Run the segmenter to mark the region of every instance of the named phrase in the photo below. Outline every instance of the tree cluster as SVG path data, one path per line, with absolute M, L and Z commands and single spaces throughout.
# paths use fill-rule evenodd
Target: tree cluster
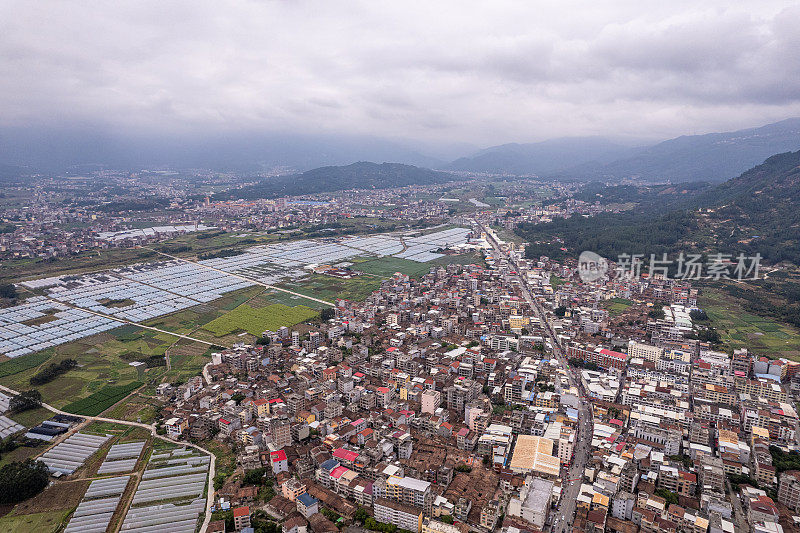
M 48 485 L 49 475 L 48 467 L 42 462 L 28 459 L 23 462 L 11 462 L 0 468 L 0 504 L 14 504 L 25 500 L 34 496 L 40 492 Z
M 568 361 L 569 365 L 580 368 L 584 368 L 591 371 L 597 371 L 601 368 L 595 363 L 590 361 L 586 361 L 576 358 L 570 358 Z
M 16 288 L 14 284 L 0 284 L 0 299 L 8 299 L 12 300 L 17 297 L 17 293 Z
M 769 450 L 772 457 L 772 463 L 778 473 L 789 470 L 800 470 L 800 453 L 796 452 L 787 452 L 776 446 L 770 446 Z
M 29 381 L 31 385 L 38 386 L 49 382 L 61 375 L 76 367 L 78 362 L 74 359 L 65 359 L 58 363 L 52 363 L 32 376 Z
M 40 392 L 34 388 L 30 390 L 24 391 L 17 395 L 12 397 L 9 402 L 9 408 L 11 411 L 16 413 L 41 407 L 42 403 L 42 397 Z
M 203 253 L 198 256 L 198 259 L 203 260 L 232 257 L 244 254 L 245 252 L 242 250 L 228 249 L 222 250 Z

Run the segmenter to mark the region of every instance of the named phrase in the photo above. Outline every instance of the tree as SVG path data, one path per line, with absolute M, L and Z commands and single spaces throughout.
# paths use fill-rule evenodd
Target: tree
M 354 520 L 355 520 L 363 525 L 369 517 L 369 513 L 367 511 L 364 507 L 359 506 L 354 514 Z
M 219 510 L 212 513 L 212 520 L 225 520 L 225 531 L 235 531 L 235 523 L 233 514 L 233 510 Z
M 232 401 L 233 399 L 238 406 L 245 398 L 245 395 L 240 392 L 238 392 L 231 396 Z
M 320 319 L 323 321 L 327 321 L 332 319 L 335 318 L 335 312 L 334 308 L 330 307 L 326 307 L 320 311 Z
M 439 517 L 441 521 L 447 524 L 453 524 L 454 520 L 452 516 L 450 515 L 442 515 Z
M 31 385 L 41 385 L 50 382 L 60 375 L 65 373 L 78 365 L 76 359 L 63 359 L 59 364 L 52 363 L 31 377 L 29 381 Z
M 657 308 L 659 309 L 653 309 L 649 311 L 648 310 L 648 315 L 650 318 L 657 319 L 664 319 L 665 317 L 665 313 L 663 309 L 661 308 Z
M 554 314 L 558 317 L 564 317 L 566 312 L 566 307 L 564 306 L 559 306 L 554 310 Z
M 49 469 L 42 461 L 33 461 L 30 457 L 23 462 L 14 462 L 4 465 L 0 470 L 0 504 L 14 504 L 27 499 L 39 493 L 48 485 L 49 477 Z
M 12 397 L 9 403 L 9 409 L 13 412 L 20 412 L 36 408 L 41 407 L 42 403 L 42 397 L 40 392 L 34 388 L 20 393 L 19 395 Z
M 257 468 L 246 472 L 243 477 L 242 482 L 245 485 L 259 485 L 263 482 L 267 469 L 265 468 Z
M 655 489 L 655 494 L 665 499 L 668 504 L 678 504 L 679 499 L 677 494 L 673 492 L 663 488 Z
M 9 299 L 13 300 L 17 297 L 17 293 L 15 285 L 11 284 L 0 284 L 0 298 L 5 299 Z

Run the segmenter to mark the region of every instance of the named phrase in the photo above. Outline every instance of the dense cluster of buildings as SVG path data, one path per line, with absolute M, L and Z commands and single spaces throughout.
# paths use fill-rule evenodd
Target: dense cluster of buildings
M 782 455 L 796 449 L 798 416 L 793 403 L 800 389 L 800 364 L 757 356 L 742 349 L 729 354 L 688 336 L 694 328 L 689 311 L 695 307 L 697 294 L 686 282 L 643 278 L 583 284 L 574 282 L 574 269 L 548 260 L 525 261 L 519 248 L 505 244 L 503 253 L 486 249 L 486 264 L 439 266 L 417 280 L 397 273 L 363 302 L 336 301 L 334 318 L 317 327 L 265 332 L 257 345 L 243 344 L 215 354 L 204 375 L 177 387 L 162 385 L 157 392 L 168 401 L 166 431 L 173 437 L 220 440 L 236 450 L 239 472 L 266 467 L 273 477 L 277 493 L 262 505 L 283 521 L 284 532 L 337 530 L 333 514 L 351 520 L 363 509 L 377 522 L 416 532 L 540 531 L 553 529 L 576 483 L 575 515 L 562 518 L 572 531 L 603 532 L 776 533 L 799 530 L 800 475 Z M 623 297 L 656 311 L 622 336 L 603 302 Z M 233 475 L 216 494 L 233 505 L 257 505 L 257 492 Z M 570 477 L 582 424 L 590 429 L 590 452 L 581 476 Z M 519 275 L 545 313 L 535 309 L 521 291 Z M 551 329 L 570 364 L 553 357 Z M 591 420 L 579 420 L 581 402 L 591 403 Z M 553 285 L 552 275 L 567 282 Z

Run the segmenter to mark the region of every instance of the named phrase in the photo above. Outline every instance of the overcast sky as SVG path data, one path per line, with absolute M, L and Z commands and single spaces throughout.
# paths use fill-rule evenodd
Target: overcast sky
M 800 114 L 800 7 L 796 2 L 732 1 L 554 1 L 484 2 L 403 1 L 167 2 L 0 2 L 0 127 L 94 126 L 138 132 L 287 131 L 302 133 L 340 133 L 492 145 L 507 142 L 530 142 L 559 136 L 602 135 L 658 138 L 752 127 Z

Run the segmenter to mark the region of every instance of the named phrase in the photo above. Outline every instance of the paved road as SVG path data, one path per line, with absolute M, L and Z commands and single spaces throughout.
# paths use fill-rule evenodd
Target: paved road
M 521 294 L 531 307 L 541 324 L 552 347 L 552 353 L 558 359 L 562 368 L 567 369 L 567 374 L 570 385 L 581 392 L 580 405 L 578 411 L 578 427 L 572 463 L 564 473 L 566 478 L 562 477 L 562 495 L 556 512 L 552 514 L 550 531 L 554 533 L 563 533 L 571 529 L 583 475 L 590 451 L 593 428 L 593 418 L 591 410 L 591 404 L 583 399 L 585 395 L 578 377 L 573 374 L 573 369 L 569 369 L 559 340 L 554 331 L 542 306 L 531 294 L 525 277 L 518 275 L 510 277 L 512 281 L 517 281 Z M 487 240 L 495 250 L 496 255 L 505 255 L 499 244 L 486 227 L 476 221 L 476 223 L 487 236 Z M 516 271 L 520 273 L 520 267 L 506 254 L 507 259 Z
M 206 531 L 211 519 L 211 509 L 214 498 L 214 491 L 213 480 L 215 476 L 215 456 L 209 451 L 195 444 L 181 441 L 179 442 L 156 433 L 155 426 L 142 423 L 133 422 L 110 418 L 95 416 L 88 416 L 78 415 L 88 421 L 93 421 L 108 422 L 138 427 L 143 428 L 149 431 L 153 437 L 169 442 L 196 449 L 207 455 L 212 459 L 209 462 L 210 467 L 208 477 L 207 498 L 206 505 L 205 518 L 200 531 L 202 532 Z M 72 416 L 77 416 L 72 413 L 67 413 L 43 402 L 41 406 L 54 413 Z M 19 394 L 19 392 L 4 386 L 0 385 L 0 391 L 13 395 Z

